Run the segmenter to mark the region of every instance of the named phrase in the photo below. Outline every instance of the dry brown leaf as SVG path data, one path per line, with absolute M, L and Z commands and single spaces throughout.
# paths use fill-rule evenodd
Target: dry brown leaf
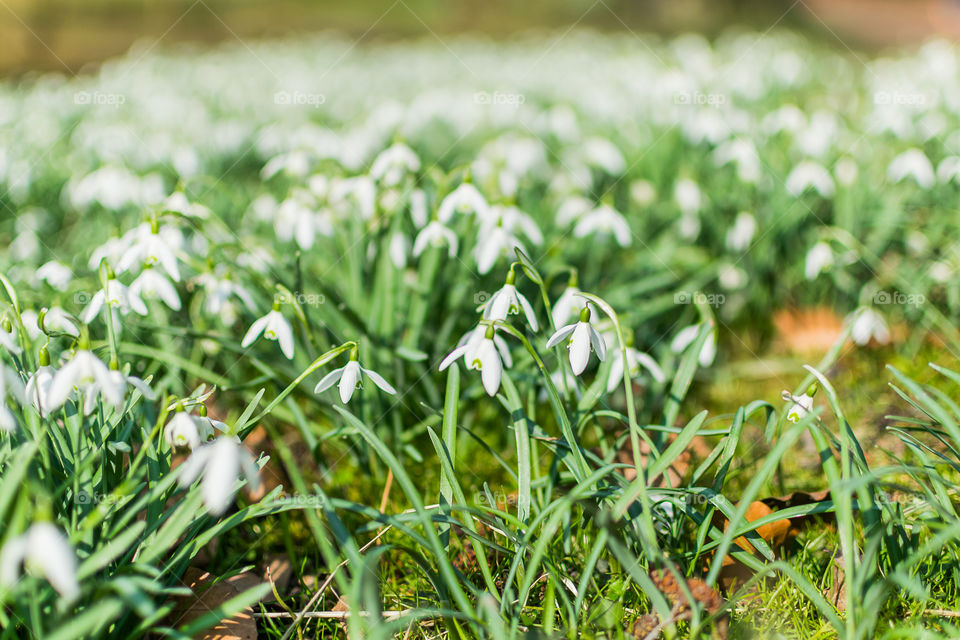
M 832 347 L 843 331 L 843 318 L 829 308 L 817 307 L 818 308 L 778 310 L 773 317 L 773 322 L 777 330 L 779 344 L 787 351 L 799 354 L 826 353 Z
M 657 637 L 660 629 L 681 620 L 691 619 L 691 598 L 709 614 L 720 611 L 724 603 L 723 599 L 717 591 L 698 578 L 682 579 L 687 589 L 678 580 L 678 574 L 668 570 L 657 570 L 650 573 L 650 577 L 654 585 L 672 605 L 671 616 L 668 621 L 660 621 L 658 616 L 653 612 L 637 620 L 632 630 L 634 637 L 639 639 Z M 728 615 L 717 618 L 715 625 L 716 638 L 726 639 L 728 630 Z
M 207 572 L 191 566 L 184 574 L 182 581 L 193 592 L 192 596 L 182 598 L 177 607 L 170 615 L 171 626 L 179 626 L 191 623 L 237 595 L 262 582 L 257 576 L 251 573 L 243 573 L 215 583 L 216 578 Z M 214 627 L 195 635 L 196 640 L 256 640 L 258 634 L 255 620 L 252 615 L 252 608 L 248 608 L 229 619 L 223 620 Z

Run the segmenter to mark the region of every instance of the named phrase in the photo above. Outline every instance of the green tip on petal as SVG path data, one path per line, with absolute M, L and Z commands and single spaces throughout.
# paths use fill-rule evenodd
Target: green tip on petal
M 812 397 L 818 392 L 819 386 L 817 382 L 813 382 L 806 390 L 806 395 Z
M 8 333 L 12 332 L 13 328 L 12 324 L 8 317 L 4 316 L 0 322 L 0 326 L 4 331 Z
M 485 334 L 485 339 L 493 340 L 495 333 L 495 327 L 492 325 L 488 325 Z
M 207 417 L 207 410 L 205 405 L 201 404 L 199 407 L 199 411 L 198 412 L 200 417 Z
M 46 346 L 40 348 L 38 355 L 38 361 L 40 366 L 49 366 L 50 362 L 50 358 L 49 353 Z
M 579 318 L 580 322 L 589 322 L 591 317 L 591 312 L 589 306 L 584 306 L 580 313 Z

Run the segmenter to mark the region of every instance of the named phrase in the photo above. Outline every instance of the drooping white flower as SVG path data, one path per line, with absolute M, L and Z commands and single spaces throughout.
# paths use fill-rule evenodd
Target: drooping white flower
M 248 348 L 262 333 L 267 340 L 274 340 L 278 342 L 282 352 L 291 361 L 294 354 L 293 328 L 280 312 L 280 303 L 274 303 L 272 310 L 267 314 L 254 322 L 245 335 L 241 343 L 242 348 Z
M 626 346 L 626 355 L 627 371 L 631 378 L 637 377 L 643 369 L 647 370 L 656 382 L 661 383 L 665 382 L 665 376 L 661 367 L 649 354 L 639 351 L 631 346 Z M 618 386 L 623 384 L 624 364 L 623 354 L 619 348 L 611 347 L 610 351 L 612 360 L 608 377 L 607 392 L 613 392 Z
M 566 340 L 570 364 L 574 374 L 579 375 L 584 371 L 589 360 L 589 355 L 592 349 L 596 353 L 599 360 L 604 360 L 606 355 L 606 346 L 604 340 L 590 323 L 591 312 L 589 306 L 581 310 L 579 321 L 562 327 L 555 332 L 547 342 L 547 349 L 552 348 Z
M 328 236 L 333 236 L 333 226 L 329 216 L 318 212 L 318 205 L 313 194 L 303 189 L 295 189 L 288 198 L 279 205 L 274 215 L 274 226 L 277 237 L 284 242 L 295 239 L 299 247 L 305 250 L 313 247 L 317 234 Z
M 489 216 L 489 205 L 483 196 L 471 182 L 464 182 L 452 191 L 442 200 L 437 212 L 437 218 L 441 223 L 448 224 L 455 214 L 466 215 L 474 215 L 478 220 L 483 221 L 487 220 Z
M 891 336 L 887 323 L 879 312 L 869 307 L 861 307 L 852 314 L 851 336 L 856 344 L 863 346 L 874 340 L 880 344 L 886 344 L 890 342 Z
M 46 347 L 42 347 L 38 355 L 39 367 L 28 379 L 25 389 L 25 398 L 42 416 L 46 413 L 49 402 L 49 392 L 56 370 L 50 364 L 50 358 Z
M 952 181 L 956 182 L 960 182 L 960 156 L 948 156 L 941 161 L 937 168 L 936 173 L 938 181 L 945 184 Z
M 519 248 L 524 251 L 524 246 L 520 240 L 501 226 L 498 225 L 490 229 L 482 231 L 478 236 L 478 241 L 474 250 L 474 257 L 477 263 L 477 267 L 480 274 L 485 274 L 489 272 L 496 262 L 501 257 L 513 254 L 514 248 Z
M 90 351 L 81 346 L 68 363 L 55 373 L 47 394 L 48 412 L 57 410 L 63 405 L 75 388 L 79 390 L 80 395 L 83 399 L 83 413 L 88 416 L 93 410 L 97 399 L 101 394 L 106 401 L 116 407 L 123 406 L 125 384 L 115 377 L 105 364 Z
M 426 225 L 428 221 L 428 213 L 427 196 L 423 189 L 417 188 L 411 190 L 409 198 L 409 211 L 411 219 L 418 229 Z
M 455 233 L 438 220 L 433 220 L 422 229 L 418 234 L 415 240 L 413 248 L 413 253 L 414 257 L 419 257 L 428 246 L 436 247 L 446 243 L 448 249 L 448 255 L 451 259 L 456 256 L 458 248 L 458 239 Z
M 612 235 L 620 246 L 625 247 L 630 245 L 632 241 L 632 235 L 629 225 L 624 217 L 609 205 L 603 204 L 582 215 L 573 232 L 576 237 L 581 238 L 596 233 L 606 235 Z
M 829 245 L 825 242 L 818 242 L 809 250 L 806 256 L 804 273 L 807 280 L 813 280 L 825 269 L 831 267 L 834 263 L 834 259 L 832 251 Z
M 699 213 L 702 205 L 702 196 L 701 191 L 697 183 L 690 179 L 685 178 L 677 181 L 674 188 L 674 199 L 682 213 L 689 216 L 693 216 Z
M 204 288 L 206 295 L 203 307 L 205 312 L 211 316 L 220 316 L 227 325 L 233 324 L 237 318 L 237 311 L 231 299 L 233 297 L 238 298 L 248 310 L 253 311 L 255 306 L 251 295 L 243 286 L 231 279 L 229 275 L 218 271 L 200 274 L 196 279 Z
M 36 277 L 42 280 L 55 289 L 62 291 L 66 290 L 73 276 L 72 271 L 65 265 L 55 260 L 46 263 L 38 268 L 35 273 Z
M 167 277 L 156 269 L 148 266 L 141 273 L 129 286 L 129 295 L 137 298 L 160 299 L 172 310 L 177 311 L 181 309 L 181 302 L 175 287 Z
M 43 316 L 43 322 L 44 328 L 48 331 L 57 331 L 75 336 L 79 335 L 79 330 L 71 316 L 58 306 L 54 306 L 46 310 Z M 24 310 L 21 315 L 24 326 L 29 336 L 33 340 L 40 336 L 43 332 L 40 326 L 40 314 L 31 310 Z
M 259 486 L 259 472 L 252 458 L 237 438 L 226 436 L 219 436 L 209 443 L 196 447 L 187 460 L 180 468 L 179 485 L 184 488 L 189 487 L 202 475 L 201 490 L 204 503 L 211 515 L 218 516 L 223 514 L 233 500 L 236 493 L 238 481 L 245 478 L 252 488 Z
M 13 431 L 16 427 L 16 420 L 14 415 L 7 405 L 7 397 L 22 405 L 26 403 L 26 399 L 24 391 L 24 386 L 19 376 L 16 371 L 0 362 L 0 430 L 7 432 Z
M 497 337 L 493 325 L 480 325 L 475 331 L 470 333 L 468 338 L 446 356 L 439 366 L 439 370 L 444 370 L 457 359 L 463 356 L 468 369 L 480 371 L 483 386 L 489 396 L 495 396 L 499 388 L 502 376 L 504 363 L 501 359 L 501 352 L 495 341 Z
M 681 353 L 694 342 L 699 334 L 701 326 L 698 323 L 684 328 L 677 334 L 671 342 L 670 348 L 675 353 Z M 715 359 L 717 346 L 716 339 L 716 331 L 714 328 L 709 334 L 698 356 L 698 361 L 702 367 L 709 367 Z
M 818 389 L 818 385 L 814 382 L 801 396 L 796 398 L 788 411 L 786 418 L 790 423 L 797 423 L 813 408 L 813 399 Z
M 340 399 L 344 404 L 348 403 L 356 389 L 362 388 L 362 377 L 367 376 L 378 388 L 391 395 L 395 395 L 396 391 L 381 375 L 372 370 L 364 368 L 359 364 L 356 347 L 351 352 L 349 363 L 343 367 L 334 370 L 325 375 L 316 386 L 314 392 L 319 393 L 328 389 L 339 381 L 338 387 Z
M 9 321 L 4 319 L 2 324 L 0 324 L 0 347 L 2 347 L 12 354 L 17 355 L 21 353 L 21 349 L 17 342 L 17 335 Z
M 532 330 L 536 332 L 539 328 L 536 316 L 532 306 L 522 293 L 518 291 L 515 285 L 515 275 L 512 269 L 508 274 L 504 286 L 492 295 L 484 307 L 483 316 L 486 320 L 495 321 L 501 321 L 506 320 L 508 315 L 523 313 Z
M 807 189 L 812 188 L 825 198 L 832 197 L 834 193 L 834 182 L 829 172 L 821 164 L 809 160 L 801 162 L 795 166 L 787 176 L 785 187 L 788 193 L 794 197 L 800 197 Z
M 394 265 L 398 269 L 404 269 L 407 264 L 407 257 L 410 250 L 410 242 L 406 235 L 402 232 L 397 232 L 392 234 L 388 247 L 389 256 Z
M 176 229 L 165 227 L 162 231 L 154 222 L 142 224 L 133 231 L 133 242 L 126 250 L 121 257 L 116 268 L 118 272 L 130 270 L 134 265 L 152 265 L 159 264 L 174 281 L 180 281 L 178 262 L 175 251 L 182 243 L 182 234 Z
M 575 195 L 565 199 L 558 208 L 556 216 L 556 222 L 558 226 L 565 226 L 575 221 L 579 221 L 584 215 L 594 209 L 594 204 L 592 200 L 582 196 Z
M 372 179 L 368 176 L 356 176 L 349 178 L 337 178 L 332 182 L 328 201 L 343 215 L 350 216 L 358 214 L 361 219 L 368 220 L 372 218 L 376 209 L 376 188 Z
M 655 186 L 648 180 L 638 179 L 630 183 L 630 200 L 639 207 L 647 207 L 657 200 L 657 191 Z
M 140 297 L 131 293 L 129 289 L 112 276 L 107 281 L 106 294 L 102 288 L 95 293 L 79 318 L 87 325 L 100 314 L 106 303 L 106 307 L 112 311 L 119 311 L 121 315 L 126 315 L 133 311 L 145 317 L 148 313 L 146 305 Z
M 752 184 L 757 183 L 762 174 L 760 160 L 756 148 L 752 142 L 744 138 L 738 138 L 724 143 L 717 147 L 713 154 L 714 163 L 719 167 L 733 162 L 737 168 L 737 176 L 743 183 Z
M 567 287 L 554 303 L 551 314 L 553 321 L 553 326 L 558 327 L 563 326 L 568 323 L 571 318 L 578 317 L 581 310 L 589 304 L 587 300 L 581 295 L 581 291 L 577 286 L 575 277 L 571 277 Z
M 111 237 L 93 251 L 88 262 L 88 267 L 92 270 L 96 270 L 104 260 L 110 265 L 114 267 L 118 264 L 121 258 L 129 246 L 129 241 L 127 237 Z
M 164 428 L 164 437 L 169 446 L 173 448 L 187 448 L 193 450 L 208 439 L 201 436 L 201 426 L 196 417 L 183 410 L 178 410 Z
M 749 212 L 739 212 L 732 227 L 728 230 L 725 242 L 728 249 L 735 252 L 744 251 L 749 248 L 757 229 L 757 224 L 755 219 Z
M 210 209 L 205 206 L 195 203 L 191 203 L 182 191 L 178 191 L 173 193 L 169 196 L 161 203 L 160 208 L 164 211 L 172 211 L 188 217 L 203 219 L 209 218 L 211 214 Z
M 933 166 L 923 151 L 917 148 L 912 148 L 900 154 L 893 159 L 888 167 L 887 178 L 890 182 L 899 182 L 910 176 L 923 189 L 930 189 L 935 182 L 935 176 Z
M 591 137 L 583 141 L 581 151 L 587 163 L 601 169 L 609 175 L 614 176 L 622 174 L 626 168 L 626 162 L 620 150 L 614 143 L 607 139 L 598 137 Z
M 370 175 L 386 186 L 396 186 L 407 173 L 414 173 L 420 169 L 421 163 L 415 152 L 403 143 L 397 142 L 380 153 L 375 159 L 370 170 Z
M 834 174 L 838 183 L 845 186 L 850 186 L 857 180 L 859 173 L 859 169 L 856 161 L 849 157 L 842 157 L 835 162 L 834 170 Z
M 48 522 L 36 522 L 29 527 L 26 532 L 9 540 L 0 551 L 0 583 L 9 588 L 17 582 L 24 571 L 43 575 L 53 588 L 65 599 L 69 601 L 75 598 L 79 592 L 79 586 L 76 575 L 77 565 L 76 556 L 65 535 L 54 525 Z

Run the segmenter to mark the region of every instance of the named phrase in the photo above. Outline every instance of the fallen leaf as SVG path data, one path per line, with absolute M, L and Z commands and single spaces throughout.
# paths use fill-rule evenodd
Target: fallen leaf
M 170 615 L 171 626 L 180 626 L 187 625 L 205 615 L 228 600 L 261 583 L 261 579 L 251 573 L 242 573 L 227 579 L 216 582 L 216 577 L 198 568 L 189 567 L 181 580 L 193 593 L 193 595 L 182 598 L 177 607 Z M 215 626 L 194 636 L 196 640 L 256 640 L 258 634 L 255 620 L 252 615 L 252 608 L 248 608 L 228 619 L 223 620 Z
M 803 309 L 786 309 L 775 312 L 773 316 L 773 323 L 777 330 L 779 345 L 787 351 L 800 354 L 827 353 L 843 332 L 843 318 L 831 309 L 824 307 Z

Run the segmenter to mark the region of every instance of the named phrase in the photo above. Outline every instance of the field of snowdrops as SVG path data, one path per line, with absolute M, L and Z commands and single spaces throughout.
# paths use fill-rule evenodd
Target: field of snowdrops
M 334 36 L 176 52 L 136 51 L 80 77 L 32 76 L 0 83 L 0 428 L 0 638 L 357 638 L 958 637 L 960 522 L 956 484 L 960 476 L 960 339 L 955 326 L 960 310 L 960 49 L 942 42 L 883 58 L 823 47 L 790 33 L 730 33 L 714 41 L 573 33 L 494 42 L 476 38 L 358 46 Z M 801 356 L 770 356 L 816 318 L 826 308 L 838 325 L 827 345 Z M 787 336 L 773 318 L 801 309 Z M 773 386 L 741 403 L 757 377 Z

